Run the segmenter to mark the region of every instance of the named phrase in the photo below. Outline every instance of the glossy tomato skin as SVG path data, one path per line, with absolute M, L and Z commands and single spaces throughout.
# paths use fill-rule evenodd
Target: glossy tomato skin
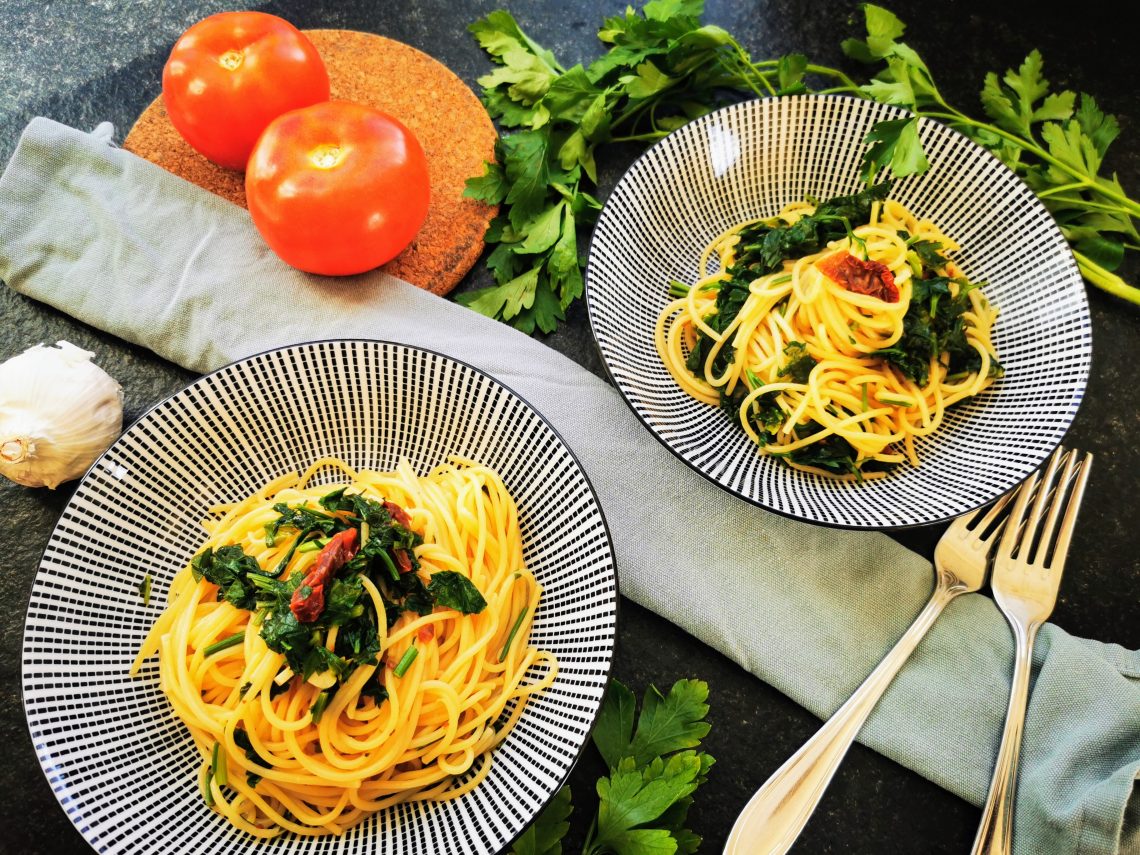
M 193 148 L 215 163 L 230 169 L 243 170 L 256 140 L 273 119 L 290 110 L 327 100 L 330 94 L 328 72 L 311 41 L 290 23 L 276 16 L 259 12 L 223 12 L 206 18 L 189 28 L 177 41 L 163 70 L 163 101 L 172 124 Z
M 254 224 L 274 252 L 289 265 L 310 273 L 337 276 L 361 273 L 385 263 L 401 252 L 418 232 L 427 215 L 430 193 L 427 160 L 418 140 L 402 123 L 385 113 L 357 104 L 342 101 L 322 103 L 287 113 L 272 122 L 257 143 L 248 164 L 245 181 L 247 202 Z

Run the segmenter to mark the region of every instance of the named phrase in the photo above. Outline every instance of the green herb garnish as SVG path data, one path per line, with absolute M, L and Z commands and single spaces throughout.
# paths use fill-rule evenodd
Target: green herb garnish
M 313 724 L 318 723 L 329 701 L 330 697 L 330 692 L 326 690 L 319 693 L 310 710 L 311 714 L 311 720 Z
M 394 671 L 394 675 L 400 679 L 404 676 L 418 655 L 418 648 L 413 644 L 404 654 L 399 661 Z
M 516 635 L 519 630 L 528 611 L 528 607 L 524 606 L 520 611 L 516 618 L 500 652 L 498 660 L 500 662 L 505 661 L 510 648 Z
M 808 352 L 805 343 L 797 341 L 791 341 L 784 348 L 784 353 L 789 361 L 781 368 L 779 373 L 783 376 L 787 376 L 794 382 L 801 384 L 806 384 L 817 362 Z
M 228 774 L 226 754 L 224 749 L 219 742 L 215 742 L 212 751 L 210 769 L 210 777 L 220 786 L 225 786 L 228 782 Z
M 454 609 L 464 614 L 480 613 L 486 606 L 486 601 L 473 583 L 466 576 L 454 571 L 442 571 L 432 575 L 427 592 L 434 598 L 437 605 Z
M 694 793 L 706 780 L 714 759 L 698 749 L 710 726 L 706 721 L 708 688 L 704 682 L 682 679 L 664 696 L 652 686 L 646 690 L 639 715 L 634 694 L 618 681 L 611 681 L 592 738 L 609 771 L 596 782 L 599 805 L 582 848 L 583 855 L 601 855 L 605 853 L 695 853 L 702 839 L 686 827 Z M 564 787 L 528 830 L 514 843 L 513 855 L 551 855 L 561 851 L 561 841 L 569 829 L 568 819 L 573 809 L 569 787 Z
M 900 40 L 906 26 L 886 8 L 863 4 L 866 39 L 848 38 L 841 47 L 853 59 L 881 67 L 872 79 L 862 85 L 841 70 L 813 63 L 801 53 L 754 61 L 731 33 L 702 21 L 702 0 L 655 1 L 606 19 L 597 34 L 607 51 L 586 65 L 562 66 L 552 52 L 532 40 L 507 11 L 494 11 L 468 28 L 498 67 L 478 80 L 488 112 L 507 132 L 497 142 L 495 162 L 467 183 L 466 195 L 501 207 L 485 236 L 495 285 L 459 295 L 460 303 L 529 332 L 553 332 L 583 290 L 581 248 L 601 206 L 591 193 L 597 185 L 599 153 L 610 143 L 648 144 L 721 105 L 723 93 L 744 97 L 840 92 L 901 107 L 956 128 L 997 155 L 1031 186 L 1060 224 L 1087 281 L 1132 302 L 1140 302 L 1140 291 L 1114 274 L 1126 251 L 1140 248 L 1134 218 L 1140 217 L 1140 203 L 1129 198 L 1115 177 L 1102 174 L 1105 153 L 1121 129 L 1115 118 L 1102 112 L 1091 95 L 1050 91 L 1039 52 L 1033 50 L 1018 69 L 985 75 L 980 104 L 989 121 L 974 119 L 945 101 L 920 55 Z M 929 168 L 918 134 L 915 116 L 878 122 L 867 136 L 862 171 L 868 183 L 884 170 L 900 178 Z
M 203 651 L 204 657 L 209 657 L 221 651 L 242 643 L 245 637 L 244 630 L 206 646 Z
M 152 577 L 148 571 L 138 586 L 138 591 L 145 607 L 149 606 L 152 588 Z
M 316 673 L 332 673 L 338 682 L 347 678 L 358 666 L 376 664 L 380 651 L 379 620 L 362 580 L 367 577 L 381 592 L 385 625 L 390 628 L 405 611 L 427 616 L 439 605 L 472 615 L 486 608 L 485 598 L 467 578 L 450 570 L 434 574 L 429 585 L 420 578 L 414 548 L 423 542 L 420 536 L 396 520 L 384 504 L 339 488 L 320 498 L 320 508 L 280 503 L 274 506 L 277 516 L 266 527 L 266 543 L 276 544 L 289 532 L 296 532 L 285 561 L 278 564 L 278 572 L 263 572 L 254 558 L 235 545 L 206 549 L 191 561 L 194 577 L 218 584 L 218 599 L 257 614 L 254 625 L 269 649 L 284 655 L 289 668 L 304 680 Z M 335 534 L 356 527 L 363 535 L 363 543 L 355 556 L 342 566 L 326 588 L 324 608 L 313 622 L 299 622 L 290 607 L 294 592 L 307 596 L 303 572 L 295 571 L 283 578 L 279 572 L 297 551 L 320 549 Z M 207 657 L 242 642 L 244 634 L 240 633 L 205 647 Z M 381 703 L 388 697 L 383 685 L 372 680 L 362 692 Z M 327 648 L 328 630 L 339 627 L 333 650 Z M 269 692 L 285 690 L 274 683 Z
M 264 768 L 269 766 L 254 749 L 248 733 L 243 728 L 234 728 L 234 741 L 238 748 L 242 749 L 247 760 Z M 251 788 L 255 788 L 262 778 L 260 774 L 247 770 L 247 785 Z
M 218 599 L 227 601 L 236 607 L 248 610 L 254 607 L 256 602 L 254 591 L 255 585 L 251 577 L 269 578 L 253 557 L 244 553 L 240 546 L 222 546 L 215 550 L 208 548 L 194 557 L 191 562 L 191 570 L 196 581 L 204 578 L 218 586 Z

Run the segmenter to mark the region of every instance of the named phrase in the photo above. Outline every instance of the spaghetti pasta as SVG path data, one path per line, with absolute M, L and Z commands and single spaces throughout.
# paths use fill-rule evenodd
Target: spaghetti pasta
M 410 799 L 452 799 L 472 790 L 489 771 L 491 749 L 506 737 L 529 696 L 552 684 L 558 666 L 553 656 L 526 643 L 542 589 L 524 565 L 517 507 L 498 475 L 488 467 L 454 457 L 421 478 L 403 460 L 393 472 L 355 471 L 339 460 L 320 459 L 304 473 L 277 479 L 242 501 L 213 509 L 204 550 L 172 582 L 168 605 L 147 636 L 132 667 L 134 676 L 148 657 L 158 653 L 160 686 L 200 750 L 199 786 L 207 803 L 239 828 L 255 836 L 339 834 L 379 809 Z M 343 486 L 316 486 L 312 480 L 332 467 Z
M 899 202 L 885 199 L 886 184 L 818 205 L 799 203 L 785 207 L 776 218 L 742 223 L 717 236 L 703 250 L 698 269 L 708 273 L 691 286 L 673 282 L 669 292 L 675 297 L 660 313 L 654 335 L 659 356 L 682 390 L 697 400 L 730 410 L 762 453 L 781 458 L 792 467 L 844 479 L 878 478 L 903 461 L 919 466 L 915 440 L 939 430 L 948 407 L 989 387 L 1002 371 L 990 338 L 997 312 L 947 255 L 959 248 L 931 222 L 918 219 Z

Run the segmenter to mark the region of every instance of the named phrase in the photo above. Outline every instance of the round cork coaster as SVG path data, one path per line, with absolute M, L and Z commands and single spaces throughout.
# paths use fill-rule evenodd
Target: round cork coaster
M 445 66 L 414 47 L 374 34 L 341 30 L 305 30 L 322 57 L 329 73 L 332 99 L 353 101 L 387 112 L 401 121 L 415 134 L 426 152 L 430 173 L 431 199 L 425 223 L 408 248 L 380 269 L 434 293 L 445 294 L 455 287 L 477 260 L 483 248 L 483 235 L 497 208 L 462 196 L 466 178 L 482 174 L 484 161 L 493 160 L 496 131 L 481 103 L 467 85 Z M 215 165 L 191 148 L 171 125 L 160 96 L 145 109 L 127 136 L 122 147 L 201 187 L 245 207 L 244 175 Z

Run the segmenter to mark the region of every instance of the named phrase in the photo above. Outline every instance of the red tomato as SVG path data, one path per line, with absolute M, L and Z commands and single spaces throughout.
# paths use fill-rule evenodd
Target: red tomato
M 290 112 L 273 121 L 258 141 L 248 163 L 245 182 L 248 207 L 255 226 L 272 249 L 285 262 L 301 270 L 322 275 L 349 275 L 371 270 L 396 256 L 418 232 L 428 212 L 429 180 L 426 157 L 417 139 L 403 124 L 385 113 L 351 102 L 326 102 Z
M 243 170 L 259 135 L 274 118 L 290 110 L 327 100 L 330 92 L 328 73 L 312 42 L 295 27 L 279 17 L 259 12 L 228 12 L 212 15 L 189 28 L 176 42 L 163 71 L 163 102 L 173 125 L 192 147 L 214 162 L 229 169 Z

